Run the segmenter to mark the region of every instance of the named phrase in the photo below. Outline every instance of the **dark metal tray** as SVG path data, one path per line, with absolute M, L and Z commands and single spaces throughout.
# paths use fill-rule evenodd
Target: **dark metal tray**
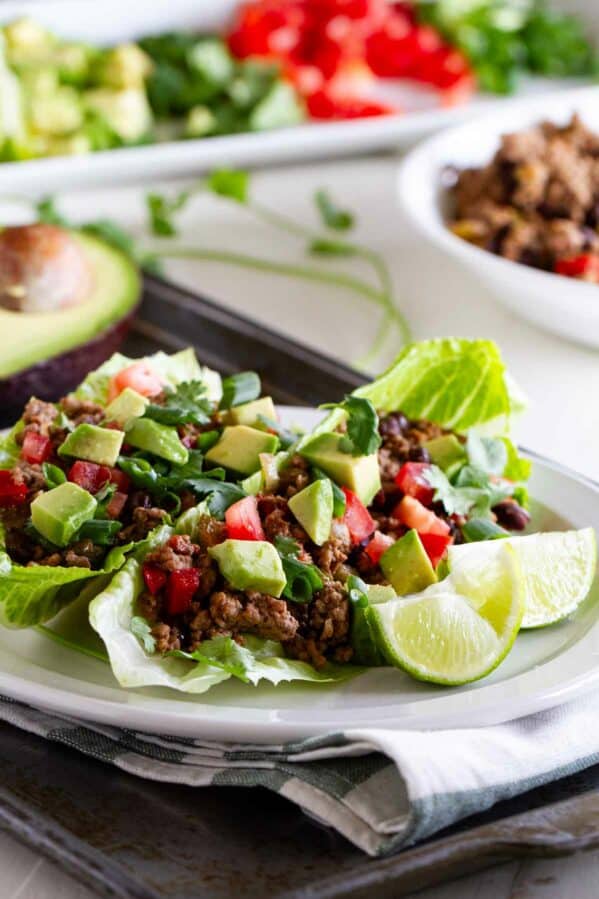
M 160 784 L 136 778 L 68 749 L 0 723 L 0 826 L 37 850 L 54 859 L 71 874 L 103 895 L 133 899 L 263 899 L 264 895 L 277 899 L 387 899 L 515 857 L 530 855 L 559 855 L 599 845 L 599 766 L 495 806 L 491 811 L 471 818 L 422 845 L 382 860 L 371 860 L 337 834 L 312 822 L 298 807 L 263 789 L 192 788 Z M 154 278 L 146 278 L 144 302 L 125 349 L 133 354 L 193 345 L 204 362 L 226 372 L 250 368 L 261 372 L 265 388 L 280 402 L 311 405 L 341 396 L 364 381 L 364 377 L 350 368 L 202 298 Z

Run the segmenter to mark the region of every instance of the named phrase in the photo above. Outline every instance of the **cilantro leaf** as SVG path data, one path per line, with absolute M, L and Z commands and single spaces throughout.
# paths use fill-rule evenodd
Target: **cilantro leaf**
M 330 229 L 342 231 L 350 230 L 354 224 L 354 216 L 347 210 L 342 209 L 336 205 L 326 190 L 320 188 L 315 195 L 314 200 L 323 222 Z
M 468 436 L 466 448 L 470 464 L 489 474 L 502 475 L 508 462 L 508 450 L 503 440 L 498 438 L 483 437 L 471 432 Z
M 375 452 L 381 444 L 381 440 L 378 429 L 378 416 L 374 407 L 368 398 L 347 395 L 342 403 L 336 404 L 325 404 L 320 408 L 339 408 L 345 411 L 347 415 L 347 432 L 340 442 L 340 449 L 344 452 L 352 453 L 354 456 L 369 455 Z
M 227 410 L 234 407 L 256 399 L 260 396 L 261 390 L 261 383 L 259 375 L 255 372 L 249 371 L 236 373 L 223 379 L 222 384 L 222 397 L 220 403 L 220 409 Z
M 212 172 L 208 177 L 206 181 L 206 186 L 209 190 L 218 195 L 232 200 L 241 204 L 245 204 L 248 200 L 249 184 L 249 176 L 248 172 L 240 170 L 220 169 Z
M 465 516 L 472 514 L 478 517 L 484 517 L 488 516 L 492 507 L 512 493 L 513 485 L 504 481 L 492 482 L 485 472 L 473 466 L 465 466 L 460 470 L 455 485 L 451 483 L 446 474 L 436 466 L 431 465 L 425 475 L 426 479 L 431 486 L 435 488 L 434 501 L 442 503 L 447 514 Z
M 156 642 L 151 633 L 151 628 L 146 619 L 141 616 L 135 616 L 131 619 L 130 626 L 130 630 L 142 645 L 145 651 L 149 654 L 155 653 L 156 648 Z
M 300 547 L 296 541 L 290 538 L 278 537 L 273 542 L 280 556 L 287 583 L 282 595 L 289 600 L 300 603 L 309 603 L 312 599 L 314 592 L 323 587 L 323 581 L 320 570 L 313 564 L 301 562 L 298 558 Z
M 212 404 L 204 395 L 206 391 L 205 385 L 199 381 L 182 382 L 175 388 L 165 387 L 166 402 L 162 405 L 151 403 L 146 408 L 144 416 L 166 425 L 179 425 L 189 423 L 201 426 L 207 424 L 210 420 L 212 409 Z
M 150 229 L 153 234 L 164 237 L 176 236 L 178 232 L 173 220 L 175 214 L 183 209 L 195 191 L 191 189 L 180 192 L 171 198 L 164 195 L 151 192 L 146 195 L 146 204 L 149 217 Z

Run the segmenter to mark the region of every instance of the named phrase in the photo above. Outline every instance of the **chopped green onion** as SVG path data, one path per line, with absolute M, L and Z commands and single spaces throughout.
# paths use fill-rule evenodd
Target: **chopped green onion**
M 235 374 L 223 379 L 222 386 L 223 392 L 220 404 L 220 408 L 224 410 L 237 406 L 256 399 L 260 396 L 261 388 L 261 384 L 260 379 L 257 373 L 248 371 Z

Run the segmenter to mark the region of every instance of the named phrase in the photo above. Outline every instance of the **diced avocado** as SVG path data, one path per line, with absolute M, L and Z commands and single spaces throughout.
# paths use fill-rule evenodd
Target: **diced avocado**
M 380 560 L 380 565 L 384 575 L 399 596 L 420 592 L 438 580 L 429 558 L 416 531 L 412 529 L 385 551 Z
M 101 88 L 85 91 L 83 95 L 84 104 L 99 115 L 121 140 L 125 142 L 133 142 L 141 140 L 149 131 L 153 121 L 152 114 L 144 88 L 130 87 L 125 89 L 115 90 L 108 88 Z
M 78 92 L 71 86 L 61 86 L 53 94 L 36 96 L 31 99 L 29 111 L 32 128 L 47 135 L 58 136 L 69 134 L 75 131 L 83 124 L 83 111 Z
M 83 523 L 94 517 L 97 505 L 97 501 L 90 493 L 74 483 L 66 482 L 48 491 L 40 493 L 31 504 L 31 517 L 33 525 L 36 529 L 45 539 L 58 546 L 66 546 Z
M 263 490 L 264 482 L 264 476 L 262 470 L 260 469 L 239 482 L 246 494 L 256 496 Z
M 243 425 L 225 427 L 220 439 L 206 454 L 205 459 L 214 465 L 221 466 L 244 475 L 250 475 L 260 468 L 260 453 L 275 453 L 279 442 L 277 436 Z
M 126 431 L 126 439 L 127 443 L 139 449 L 145 450 L 177 465 L 183 465 L 188 461 L 189 455 L 188 451 L 181 441 L 176 428 L 161 424 L 149 418 L 137 418 L 128 424 Z
M 314 542 L 320 546 L 329 539 L 333 517 L 333 488 L 329 479 L 319 479 L 310 484 L 305 488 L 291 497 L 288 502 L 289 508 L 295 517 Z
M 249 541 L 229 539 L 209 549 L 209 553 L 216 560 L 222 575 L 234 589 L 252 589 L 276 597 L 280 596 L 286 584 L 286 580 L 280 556 L 272 544 L 266 541 Z
M 277 416 L 274 404 L 271 397 L 266 396 L 250 402 L 234 407 L 229 411 L 228 420 L 232 425 L 255 425 L 260 415 L 272 420 L 276 420 Z
M 465 449 L 456 436 L 452 434 L 447 434 L 433 439 L 426 442 L 424 446 L 428 451 L 432 462 L 448 474 L 449 478 L 463 464 L 467 461 L 467 457 Z
M 116 462 L 125 436 L 123 431 L 105 428 L 86 423 L 77 426 L 67 437 L 57 451 L 60 456 L 70 456 L 102 465 L 114 466 Z
M 105 416 L 107 421 L 114 422 L 124 427 L 134 419 L 142 417 L 149 402 L 149 399 L 131 388 L 127 387 L 106 407 Z
M 366 456 L 356 456 L 340 451 L 339 445 L 342 435 L 331 433 L 324 433 L 310 440 L 304 447 L 300 449 L 300 453 L 312 463 L 321 469 L 338 483 L 351 489 L 365 505 L 369 504 L 381 487 L 377 453 Z

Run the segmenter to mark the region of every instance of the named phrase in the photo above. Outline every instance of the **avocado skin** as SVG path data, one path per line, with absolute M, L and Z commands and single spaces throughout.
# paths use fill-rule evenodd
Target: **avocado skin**
M 0 380 L 0 426 L 4 427 L 13 423 L 21 414 L 24 406 L 32 395 L 46 401 L 55 401 L 77 387 L 88 372 L 96 368 L 109 358 L 122 344 L 130 328 L 132 320 L 138 309 L 139 304 L 123 317 L 91 340 L 67 351 Z

